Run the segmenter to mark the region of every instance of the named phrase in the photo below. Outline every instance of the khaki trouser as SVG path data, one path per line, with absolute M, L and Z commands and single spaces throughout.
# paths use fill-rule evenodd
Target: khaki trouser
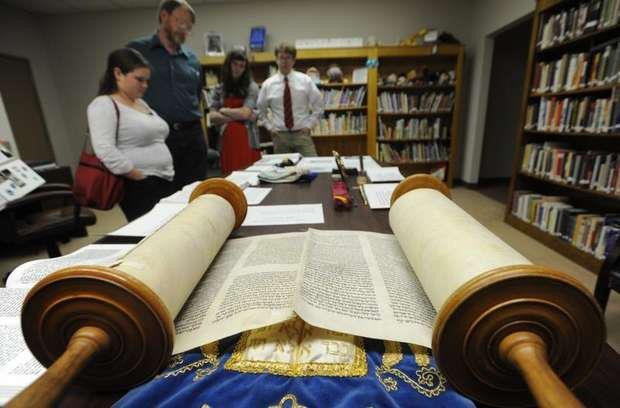
M 281 131 L 273 132 L 272 136 L 274 147 L 274 153 L 278 154 L 281 153 L 293 153 L 297 152 L 306 157 L 310 157 L 317 156 L 317 154 L 314 143 L 310 134 L 307 130 L 299 130 L 297 131 Z

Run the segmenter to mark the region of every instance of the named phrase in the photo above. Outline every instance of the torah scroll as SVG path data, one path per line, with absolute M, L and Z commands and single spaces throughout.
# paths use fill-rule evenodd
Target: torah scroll
M 433 353 L 442 371 L 460 392 L 486 404 L 497 406 L 530 406 L 534 404 L 528 385 L 539 406 L 581 406 L 555 375 L 570 387 L 577 384 L 589 375 L 598 360 L 605 338 L 605 328 L 602 314 L 596 302 L 585 287 L 568 275 L 540 266 L 534 265 L 485 228 L 449 199 L 449 192 L 445 185 L 426 175 L 415 175 L 401 182 L 393 194 L 390 215 L 390 225 L 399 243 L 438 314 L 433 331 Z M 527 383 L 518 375 L 515 366 L 523 373 Z

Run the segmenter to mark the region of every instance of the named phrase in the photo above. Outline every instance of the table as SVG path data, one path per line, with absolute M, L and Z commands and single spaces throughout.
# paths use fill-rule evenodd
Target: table
M 314 203 L 323 203 L 325 224 L 309 226 L 318 229 L 341 229 L 371 231 L 385 233 L 391 233 L 388 222 L 388 210 L 371 210 L 364 205 L 359 191 L 354 190 L 352 194 L 357 205 L 350 211 L 336 211 L 332 204 L 330 175 L 321 174 L 310 184 L 280 184 L 270 185 L 274 188 L 261 204 L 264 205 Z M 588 407 L 616 407 L 620 397 L 620 388 L 617 383 L 620 378 L 620 355 L 605 343 L 601 359 L 590 377 L 574 390 L 579 399 Z M 124 393 L 97 394 L 73 386 L 58 405 L 65 407 L 83 406 L 98 407 L 109 406 L 121 397 Z M 242 227 L 232 233 L 231 239 L 264 234 L 305 231 L 309 225 L 282 225 L 280 226 L 264 226 Z M 97 243 L 136 243 L 143 237 L 130 237 L 106 236 Z

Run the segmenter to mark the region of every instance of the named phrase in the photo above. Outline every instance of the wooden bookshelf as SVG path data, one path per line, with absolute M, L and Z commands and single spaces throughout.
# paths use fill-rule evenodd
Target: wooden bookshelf
M 405 174 L 409 174 L 411 170 L 428 172 L 433 165 L 447 165 L 446 182 L 451 186 L 455 161 L 457 156 L 462 70 L 464 58 L 464 49 L 463 45 L 447 44 L 437 44 L 412 47 L 396 46 L 298 50 L 295 69 L 304 73 L 308 67 L 317 67 L 322 75 L 322 83 L 317 86 L 322 90 L 359 88 L 366 87 L 366 94 L 363 107 L 349 107 L 326 108 L 324 113 L 345 113 L 366 114 L 367 120 L 367 132 L 361 135 L 355 134 L 313 135 L 318 155 L 331 155 L 332 150 L 336 150 L 345 155 L 369 154 L 377 158 L 377 145 L 382 140 L 377 140 L 378 132 L 377 96 L 381 92 L 405 92 L 409 93 L 440 92 L 444 93 L 455 92 L 454 107 L 450 112 L 429 112 L 381 114 L 381 117 L 398 119 L 404 117 L 445 117 L 449 122 L 449 142 L 450 160 L 433 163 L 385 163 L 391 165 L 400 165 Z M 378 86 L 379 71 L 384 69 L 397 73 L 427 66 L 431 70 L 444 70 L 453 69 L 456 73 L 456 83 L 446 85 Z M 272 52 L 250 53 L 250 59 L 254 80 L 260 84 L 269 76 L 269 66 L 275 66 L 275 57 Z M 352 69 L 365 67 L 368 60 L 379 60 L 379 68 L 368 68 L 367 83 L 352 83 Z M 344 73 L 345 79 L 344 83 L 328 83 L 324 76 L 327 69 L 331 64 L 338 64 Z M 204 57 L 200 59 L 205 70 L 218 74 L 225 57 Z
M 552 235 L 542 230 L 537 227 L 522 220 L 512 214 L 508 214 L 505 220 L 507 223 L 529 236 L 534 238 L 554 250 L 558 252 L 585 268 L 597 274 L 602 267 L 603 261 L 594 257 L 593 255 L 581 250 L 574 246 L 569 242 L 561 238 Z
M 327 107 L 323 110 L 326 112 L 338 112 L 357 111 L 365 111 L 367 110 L 367 106 L 361 106 L 359 107 Z
M 438 84 L 438 79 L 408 86 L 390 85 L 384 84 L 377 87 L 377 97 L 384 93 L 406 93 L 408 98 L 417 98 L 426 93 L 446 95 L 453 94 L 453 104 L 450 110 L 398 112 L 375 111 L 375 115 L 369 111 L 369 117 L 376 116 L 377 131 L 372 140 L 373 135 L 369 135 L 369 141 L 376 146 L 378 158 L 382 161 L 386 156 L 397 157 L 393 152 L 395 148 L 398 154 L 410 152 L 416 144 L 425 145 L 438 144 L 440 150 L 447 150 L 448 160 L 435 160 L 420 162 L 408 160 L 398 160 L 381 162 L 387 165 L 397 165 L 405 175 L 421 172 L 433 172 L 445 166 L 445 182 L 452 188 L 454 170 L 457 156 L 460 116 L 462 73 L 464 57 L 464 46 L 454 44 L 436 45 L 416 47 L 378 47 L 379 68 L 377 74 L 379 78 L 385 78 L 392 73 L 407 73 L 414 68 L 418 74 L 423 67 L 433 73 L 444 73 L 454 71 L 454 82 Z M 380 121 L 388 128 L 395 128 L 397 121 L 402 120 L 406 123 L 415 119 L 428 120 L 429 126 L 436 120 L 440 120 L 442 128 L 447 128 L 448 140 L 431 140 L 419 138 L 396 139 L 381 137 Z
M 537 46 L 539 30 L 550 16 L 579 5 L 585 1 L 573 0 L 538 0 L 535 10 L 526 71 L 521 109 L 521 128 L 518 133 L 513 172 L 510 185 L 509 198 L 505 214 L 505 221 L 516 228 L 595 273 L 600 270 L 602 262 L 591 254 L 578 248 L 568 241 L 548 233 L 514 215 L 515 190 L 525 190 L 545 196 L 566 196 L 569 204 L 596 214 L 616 213 L 620 208 L 620 196 L 600 191 L 588 189 L 532 174 L 521 169 L 526 143 L 543 143 L 547 141 L 560 142 L 571 148 L 583 152 L 587 151 L 616 153 L 620 152 L 620 133 L 614 132 L 607 133 L 603 132 L 541 131 L 527 127 L 526 118 L 529 104 L 540 104 L 541 97 L 578 98 L 590 96 L 594 99 L 612 97 L 618 84 L 610 84 L 556 92 L 533 93 L 536 67 L 539 62 L 549 63 L 558 60 L 566 53 L 572 54 L 596 50 L 600 47 L 620 40 L 620 24 L 592 31 L 566 41 L 541 49 Z M 559 167 L 560 171 L 564 171 L 564 167 Z
M 611 92 L 615 87 L 611 85 L 607 85 L 605 86 L 589 87 L 573 90 L 554 92 L 533 93 L 529 95 L 530 98 L 551 97 L 574 96 L 585 95 L 589 95 L 601 93 L 607 93 Z

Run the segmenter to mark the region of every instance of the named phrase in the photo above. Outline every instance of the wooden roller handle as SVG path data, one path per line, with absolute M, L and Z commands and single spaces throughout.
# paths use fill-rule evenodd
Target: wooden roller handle
M 539 407 L 546 408 L 556 407 L 571 408 L 584 407 L 563 382 L 559 378 L 549 365 L 547 355 L 547 347 L 544 341 L 537 335 L 530 332 L 525 331 L 513 333 L 507 336 L 502 340 L 499 347 L 501 356 L 516 366 L 521 373 Z
M 59 398 L 75 376 L 80 373 L 94 355 L 108 347 L 110 340 L 109 335 L 100 328 L 91 326 L 81 328 L 74 333 L 70 340 L 66 351 L 49 367 L 45 373 L 32 384 L 12 399 L 5 407 L 9 408 L 36 407 L 50 407 Z

